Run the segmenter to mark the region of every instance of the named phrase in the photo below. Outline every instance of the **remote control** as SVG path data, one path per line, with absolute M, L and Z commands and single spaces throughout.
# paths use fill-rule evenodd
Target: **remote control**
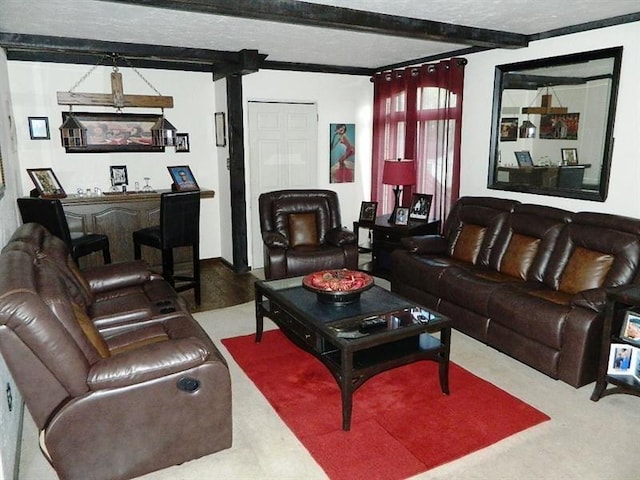
M 379 317 L 375 317 L 373 318 L 368 318 L 363 320 L 360 324 L 359 331 L 362 332 L 370 332 L 370 331 L 385 327 L 387 326 L 387 320 L 383 318 Z

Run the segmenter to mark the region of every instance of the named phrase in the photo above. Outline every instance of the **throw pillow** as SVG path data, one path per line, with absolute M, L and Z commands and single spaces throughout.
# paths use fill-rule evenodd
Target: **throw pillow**
M 307 245 L 318 245 L 317 221 L 315 212 L 308 212 L 306 213 L 292 213 L 288 215 L 289 231 L 289 242 L 292 247 Z

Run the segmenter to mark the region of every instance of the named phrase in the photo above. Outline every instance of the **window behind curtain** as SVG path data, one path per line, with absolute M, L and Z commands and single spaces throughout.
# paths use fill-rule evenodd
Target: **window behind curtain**
M 374 123 L 372 189 L 372 200 L 380 202 L 382 213 L 390 213 L 393 206 L 393 187 L 381 184 L 383 160 L 402 158 L 411 158 L 416 162 L 417 183 L 414 187 L 405 186 L 402 203 L 405 207 L 410 204 L 412 192 L 434 194 L 434 199 L 430 215 L 430 219 L 444 219 L 458 196 L 459 184 L 460 124 L 462 109 L 462 95 L 464 59 L 454 60 L 378 74 L 374 78 Z

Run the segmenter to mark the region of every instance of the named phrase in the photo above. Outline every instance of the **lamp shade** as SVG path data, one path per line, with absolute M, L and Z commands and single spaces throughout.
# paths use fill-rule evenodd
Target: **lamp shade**
M 404 160 L 402 161 L 388 160 L 384 162 L 382 183 L 389 185 L 414 185 L 416 181 L 415 165 L 413 160 Z

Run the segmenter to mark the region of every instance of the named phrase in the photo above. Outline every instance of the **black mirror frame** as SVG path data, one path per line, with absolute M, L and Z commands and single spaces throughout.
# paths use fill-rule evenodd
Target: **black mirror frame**
M 605 49 L 533 60 L 501 65 L 497 65 L 495 71 L 489 162 L 488 179 L 487 188 L 494 189 L 589 200 L 604 202 L 607 197 L 614 139 L 613 135 L 622 57 L 623 47 L 615 47 Z M 501 119 L 503 83 L 505 73 L 520 70 L 555 66 L 567 64 L 585 62 L 604 58 L 614 58 L 608 115 L 605 132 L 603 137 L 604 143 L 602 165 L 598 190 L 572 190 L 526 185 L 510 185 L 505 182 L 497 182 L 497 173 L 500 137 L 500 123 Z

